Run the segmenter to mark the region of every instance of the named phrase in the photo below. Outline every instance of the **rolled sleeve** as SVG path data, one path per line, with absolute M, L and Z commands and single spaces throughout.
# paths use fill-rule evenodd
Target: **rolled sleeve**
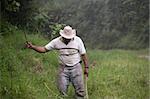
M 83 42 L 80 38 L 79 43 L 79 53 L 81 54 L 85 54 L 86 52 L 86 50 Z
M 46 45 L 45 46 L 46 49 L 49 50 L 53 50 L 54 48 L 54 41 L 53 40 Z

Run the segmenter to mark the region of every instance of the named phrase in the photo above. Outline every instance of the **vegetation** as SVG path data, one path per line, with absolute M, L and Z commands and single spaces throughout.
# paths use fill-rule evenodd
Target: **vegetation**
M 51 52 L 43 54 L 40 54 L 34 51 L 24 48 L 25 39 L 23 33 L 23 31 L 12 25 L 8 23 L 1 23 L 2 29 L 1 31 L 0 42 L 1 49 L 0 50 L 1 53 L 0 58 L 0 86 L 1 84 L 0 91 L 0 95 L 1 99 L 63 99 L 63 98 L 59 93 L 56 86 L 57 75 L 58 65 L 56 52 Z M 149 99 L 149 73 L 148 66 L 149 62 L 147 58 L 138 56 L 142 55 L 147 56 L 148 50 L 137 51 L 123 50 L 88 50 L 88 52 L 90 63 L 90 71 L 88 82 L 89 99 L 134 99 L 132 98 L 139 99 Z M 32 33 L 27 35 L 28 39 L 37 45 L 46 45 L 49 41 L 44 38 L 39 34 Z M 69 97 L 64 99 L 73 99 L 74 92 L 72 85 L 69 89 Z
M 25 41 L 24 32 L 27 32 L 27 39 L 37 45 L 45 45 L 51 40 L 59 35 L 59 30 L 65 26 L 70 25 L 77 30 L 77 35 L 82 38 L 87 48 L 87 53 L 89 57 L 90 65 L 88 84 L 89 99 L 147 99 L 150 97 L 149 92 L 149 60 L 150 56 L 148 54 L 149 48 L 149 1 L 147 0 L 0 0 L 1 7 L 0 20 L 0 69 L 0 98 L 3 99 L 73 99 L 74 95 L 74 91 L 72 86 L 69 87 L 69 96 L 64 98 L 60 95 L 56 86 L 58 69 L 57 52 L 53 51 L 48 53 L 40 54 L 34 51 L 25 48 Z
M 2 4 L 2 17 L 7 19 L 13 24 L 25 28 L 30 31 L 35 32 L 41 32 L 45 35 L 50 37 L 53 29 L 54 28 L 50 28 L 56 24 L 60 25 L 64 24 L 73 26 L 77 31 L 78 35 L 81 36 L 87 46 L 91 48 L 104 49 L 120 48 L 123 49 L 137 49 L 148 48 L 149 44 L 149 11 L 148 7 L 149 1 L 147 0 L 65 0 L 65 2 L 62 0 L 6 0 L 1 0 Z

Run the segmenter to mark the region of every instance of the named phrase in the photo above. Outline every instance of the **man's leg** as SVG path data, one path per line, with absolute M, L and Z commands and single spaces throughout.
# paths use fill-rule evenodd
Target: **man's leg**
M 84 83 L 82 73 L 82 68 L 80 64 L 75 65 L 77 66 L 72 70 L 72 75 L 71 80 L 74 87 L 75 88 L 76 96 L 77 99 L 83 99 L 85 95 L 84 88 Z
M 58 78 L 58 88 L 59 90 L 62 95 L 67 96 L 67 92 L 69 84 L 69 78 L 67 72 L 64 70 L 66 69 L 61 66 L 59 71 Z

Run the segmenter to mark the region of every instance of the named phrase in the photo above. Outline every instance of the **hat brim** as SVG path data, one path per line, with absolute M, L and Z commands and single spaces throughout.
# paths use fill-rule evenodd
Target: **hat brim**
M 67 39 L 71 39 L 75 37 L 76 35 L 76 31 L 77 30 L 73 29 L 71 35 L 66 35 L 63 30 L 60 30 L 60 35 L 65 38 Z

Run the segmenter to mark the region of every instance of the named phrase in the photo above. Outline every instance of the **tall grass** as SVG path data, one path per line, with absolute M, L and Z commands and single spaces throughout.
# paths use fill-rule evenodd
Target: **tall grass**
M 63 97 L 59 95 L 59 92 L 56 86 L 57 81 L 58 65 L 57 56 L 56 52 L 51 52 L 43 54 L 40 54 L 32 50 L 26 49 L 24 47 L 25 40 L 22 31 L 18 29 L 14 29 L 14 27 L 12 27 L 11 31 L 5 31 L 6 35 L 2 36 L 0 40 L 0 47 L 1 45 L 0 52 L 1 52 L 0 59 L 0 86 L 1 84 L 0 91 L 1 99 L 60 99 Z M 88 50 L 87 54 L 88 53 L 90 64 L 89 76 L 88 83 L 89 99 L 149 99 L 149 80 L 148 76 L 149 72 L 149 63 L 148 59 L 143 58 L 139 57 L 140 51 L 113 50 L 106 51 L 100 50 Z M 46 45 L 49 41 L 44 39 L 44 38 L 37 34 L 36 35 L 30 34 L 27 38 L 32 42 L 37 45 Z M 74 91 L 72 85 L 69 88 L 69 97 L 63 99 L 73 99 Z M 146 53 L 143 50 L 142 53 Z
M 90 59 L 91 61 L 95 61 L 94 65 L 90 65 L 93 67 L 91 67 L 89 79 L 90 79 L 88 84 L 89 88 L 89 92 L 90 98 L 95 97 L 94 99 L 105 99 L 103 98 L 110 99 L 148 99 L 149 97 L 149 83 L 148 76 L 149 72 L 148 67 L 149 69 L 149 64 L 148 59 L 142 59 L 138 57 L 138 54 L 136 54 L 132 51 L 116 50 L 105 51 L 101 51 L 95 50 L 97 51 L 90 51 L 89 53 Z

